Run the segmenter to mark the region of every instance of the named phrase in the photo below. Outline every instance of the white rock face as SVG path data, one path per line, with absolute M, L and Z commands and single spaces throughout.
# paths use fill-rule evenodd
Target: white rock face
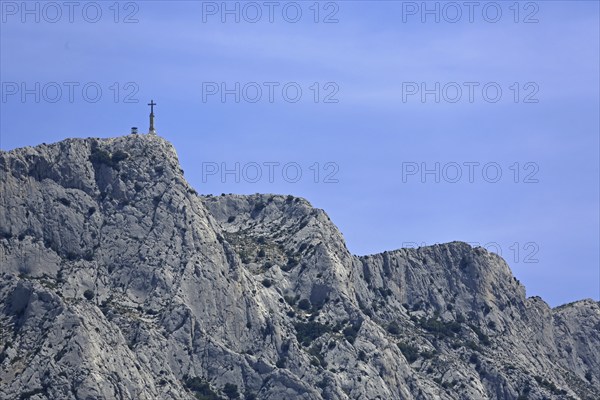
M 158 136 L 133 135 L 111 139 L 77 139 L 0 153 L 0 399 L 220 399 L 600 399 L 600 304 L 589 299 L 552 309 L 539 298 L 525 298 L 525 291 L 500 257 L 460 242 L 359 257 L 349 254 L 342 236 L 324 212 L 293 196 L 257 195 L 200 196 L 185 181 L 172 145 Z

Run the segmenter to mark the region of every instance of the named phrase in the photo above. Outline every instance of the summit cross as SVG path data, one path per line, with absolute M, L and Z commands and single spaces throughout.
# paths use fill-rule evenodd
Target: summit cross
M 147 104 L 151 107 L 150 120 L 149 134 L 156 134 L 156 132 L 154 126 L 154 106 L 157 105 L 152 99 L 151 102 Z

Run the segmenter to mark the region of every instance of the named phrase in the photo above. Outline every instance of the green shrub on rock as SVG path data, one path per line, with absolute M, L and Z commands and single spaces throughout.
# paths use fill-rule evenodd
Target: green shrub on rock
M 311 321 L 306 323 L 299 322 L 294 324 L 296 331 L 296 336 L 298 341 L 304 345 L 310 345 L 312 342 L 314 340 L 326 333 L 330 332 L 331 328 L 328 326 L 315 321 Z

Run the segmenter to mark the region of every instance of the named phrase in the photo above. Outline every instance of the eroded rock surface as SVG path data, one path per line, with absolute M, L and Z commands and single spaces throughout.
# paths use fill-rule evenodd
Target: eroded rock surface
M 507 264 L 498 255 L 458 242 L 360 257 L 350 254 L 341 235 L 324 211 L 312 207 L 306 200 L 292 196 L 258 195 L 199 196 L 185 181 L 172 145 L 158 136 L 133 135 L 111 139 L 75 139 L 0 153 L 0 399 L 194 399 L 198 398 L 287 399 L 600 399 L 600 304 L 588 299 L 552 309 L 539 298 L 526 298 L 524 287 L 513 277 Z

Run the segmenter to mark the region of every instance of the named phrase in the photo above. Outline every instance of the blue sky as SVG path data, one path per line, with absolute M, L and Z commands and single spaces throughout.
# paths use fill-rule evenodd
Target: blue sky
M 343 233 L 353 254 L 368 254 L 410 245 L 462 240 L 497 249 L 526 286 L 528 295 L 540 295 L 553 306 L 585 297 L 600 299 L 599 174 L 599 2 L 575 1 L 503 2 L 480 2 L 470 18 L 465 2 L 427 2 L 429 9 L 439 8 L 439 15 L 423 13 L 422 2 L 380 1 L 319 2 L 317 16 L 314 2 L 275 2 L 272 23 L 265 2 L 227 2 L 229 9 L 239 8 L 239 23 L 233 14 L 222 15 L 222 2 L 178 1 L 119 2 L 118 16 L 113 2 L 79 2 L 70 22 L 68 7 L 57 1 L 60 16 L 44 2 L 27 2 L 32 14 L 25 13 L 20 2 L 1 1 L 0 33 L 0 146 L 3 150 L 73 137 L 109 137 L 128 133 L 131 125 L 147 131 L 149 99 L 155 99 L 157 132 L 175 144 L 188 181 L 201 193 L 289 193 L 307 198 L 314 206 L 325 209 Z M 234 92 L 238 82 L 239 103 L 232 92 L 221 99 L 221 85 Z M 435 170 L 438 165 L 438 182 L 434 173 L 421 176 L 422 169 Z M 237 162 L 239 171 L 221 176 L 222 167 L 235 171 Z M 422 99 L 420 86 L 433 91 Z M 258 6 L 263 15 L 252 24 Z M 68 85 L 73 87 L 73 100 L 69 100 Z M 95 102 L 95 87 L 103 91 Z M 269 101 L 269 87 L 273 87 L 273 102 Z M 303 92 L 293 103 L 297 87 Z M 23 86 L 33 92 L 22 96 Z M 293 23 L 298 8 L 303 14 Z M 263 175 L 255 180 L 258 165 Z

